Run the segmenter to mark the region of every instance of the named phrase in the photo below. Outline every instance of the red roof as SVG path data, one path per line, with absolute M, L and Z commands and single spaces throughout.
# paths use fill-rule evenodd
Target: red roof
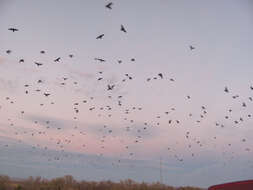
M 253 190 L 253 180 L 249 180 L 245 181 L 241 181 L 228 183 L 216 185 L 209 187 L 208 190 Z

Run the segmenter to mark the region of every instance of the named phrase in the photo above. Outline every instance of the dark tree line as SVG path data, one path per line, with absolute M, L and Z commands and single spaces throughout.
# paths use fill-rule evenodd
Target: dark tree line
M 0 176 L 0 190 L 201 190 L 200 188 L 192 187 L 174 187 L 165 185 L 158 183 L 152 183 L 150 184 L 142 182 L 143 183 L 138 183 L 130 179 L 118 182 L 106 181 L 97 182 L 93 181 L 76 181 L 72 176 L 68 175 L 63 177 L 57 178 L 51 180 L 43 179 L 40 177 L 33 178 L 33 177 L 23 180 L 15 180 L 11 179 L 7 176 Z

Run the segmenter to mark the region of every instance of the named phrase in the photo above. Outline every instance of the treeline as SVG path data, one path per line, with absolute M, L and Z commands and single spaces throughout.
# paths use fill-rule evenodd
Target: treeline
M 76 181 L 73 177 L 68 175 L 60 178 L 56 178 L 51 180 L 43 179 L 40 177 L 35 178 L 31 177 L 25 180 L 15 180 L 11 179 L 7 176 L 0 176 L 0 190 L 201 190 L 200 188 L 192 187 L 177 187 L 177 188 L 170 186 L 165 185 L 158 183 L 146 184 L 148 183 L 138 183 L 130 179 L 118 182 L 106 181 L 97 182 L 93 181 Z

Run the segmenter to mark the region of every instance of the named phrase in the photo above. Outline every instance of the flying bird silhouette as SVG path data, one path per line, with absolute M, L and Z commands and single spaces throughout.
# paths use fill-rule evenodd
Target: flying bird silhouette
M 44 93 L 44 94 L 47 98 L 50 94 L 51 93 Z
M 164 74 L 160 73 L 157 75 L 162 79 L 163 79 L 163 75 Z
M 111 2 L 110 2 L 104 6 L 107 7 L 105 8 L 112 9 L 112 7 L 113 3 Z
M 6 53 L 9 54 L 13 51 L 10 50 L 6 50 Z
M 116 86 L 114 85 L 109 85 L 108 83 L 107 88 L 107 90 L 114 90 L 112 89 Z
M 33 62 L 38 66 L 42 66 L 44 64 L 37 62 Z
M 13 32 L 20 31 L 16 28 L 9 28 L 8 30 L 12 31 Z
M 121 24 L 121 29 L 119 29 L 125 33 L 127 33 L 127 32 L 124 26 L 122 25 Z
M 191 45 L 189 46 L 190 50 L 194 50 L 196 48 Z
M 59 62 L 61 58 L 59 57 L 55 59 L 54 62 Z
M 97 35 L 96 39 L 102 39 L 104 36 L 104 34 L 102 34 L 98 36 Z
M 103 62 L 107 61 L 101 58 L 94 58 L 94 60 L 102 62 Z

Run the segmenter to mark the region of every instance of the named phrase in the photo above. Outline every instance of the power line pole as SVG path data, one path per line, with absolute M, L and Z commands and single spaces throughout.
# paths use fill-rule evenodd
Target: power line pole
M 163 184 L 163 180 L 162 171 L 162 158 L 160 156 L 160 183 Z

